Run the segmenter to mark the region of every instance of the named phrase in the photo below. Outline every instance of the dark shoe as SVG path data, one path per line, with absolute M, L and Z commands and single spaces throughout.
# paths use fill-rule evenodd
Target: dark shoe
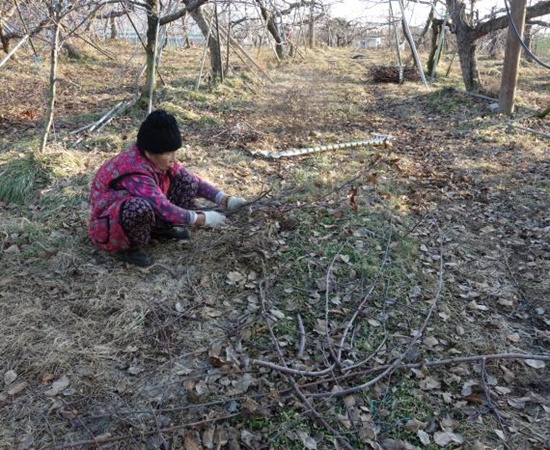
M 162 230 L 154 231 L 153 234 L 156 237 L 160 237 L 168 239 L 186 240 L 190 238 L 190 233 L 187 228 L 177 227 L 169 228 Z
M 119 253 L 121 259 L 127 263 L 141 267 L 149 267 L 152 263 L 151 259 L 147 253 L 143 249 L 139 248 L 135 248 L 128 251 L 122 252 Z

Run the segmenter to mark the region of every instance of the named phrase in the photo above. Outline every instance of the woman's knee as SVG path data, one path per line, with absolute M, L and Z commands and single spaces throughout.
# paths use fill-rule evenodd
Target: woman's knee
M 122 207 L 122 216 L 128 219 L 153 222 L 155 217 L 153 208 L 149 202 L 145 199 L 137 197 L 133 197 L 125 201 Z

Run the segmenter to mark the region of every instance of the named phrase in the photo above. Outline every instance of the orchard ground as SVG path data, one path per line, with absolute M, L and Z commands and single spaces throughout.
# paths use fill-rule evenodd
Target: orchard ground
M 48 91 L 48 64 L 28 62 L 25 55 L 4 67 L 0 111 L 0 193 L 0 373 L 0 448 L 297 448 L 438 448 L 541 449 L 550 446 L 550 382 L 548 376 L 550 336 L 550 244 L 548 122 L 533 115 L 549 106 L 550 75 L 532 64 L 522 64 L 518 89 L 519 108 L 511 119 L 494 114 L 489 100 L 462 94 L 457 60 L 445 78 L 452 56 L 444 56 L 437 79 L 428 88 L 419 83 L 373 83 L 369 73 L 374 66 L 393 64 L 394 54 L 346 49 L 302 50 L 291 62 L 277 63 L 272 52 L 252 53 L 273 80 L 235 59 L 223 85 L 195 88 L 202 49 L 166 49 L 159 72 L 162 78 L 155 105 L 177 115 L 185 141 L 178 157 L 189 168 L 230 193 L 257 200 L 250 208 L 231 216 L 222 230 L 193 230 L 189 242 L 154 242 L 150 249 L 156 264 L 146 269 L 127 266 L 112 255 L 96 251 L 87 240 L 88 188 L 95 169 L 105 160 L 130 145 L 146 112 L 135 108 L 118 115 L 98 131 L 72 132 L 98 119 L 120 101 L 133 97 L 143 57 L 137 48 L 114 42 L 102 44 L 116 59 L 90 52 L 80 61 L 61 60 L 54 130 L 46 152 L 37 154 Z M 391 136 L 390 145 L 369 146 L 270 160 L 251 155 L 249 150 L 277 151 L 369 139 L 374 132 Z M 487 96 L 497 96 L 500 61 L 480 60 Z

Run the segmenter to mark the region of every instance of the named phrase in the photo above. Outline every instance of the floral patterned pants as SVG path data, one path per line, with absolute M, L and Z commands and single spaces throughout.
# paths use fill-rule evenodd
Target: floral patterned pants
M 150 242 L 152 234 L 156 233 L 160 234 L 164 231 L 172 227 L 172 225 L 164 221 L 156 215 L 150 202 L 144 198 L 136 197 L 132 197 L 124 202 L 121 208 L 120 215 L 120 223 L 132 246 L 145 246 Z M 172 179 L 168 192 L 167 197 L 172 203 L 186 209 L 195 209 L 196 205 L 194 200 L 196 196 L 198 188 L 198 183 L 191 179 L 183 176 Z

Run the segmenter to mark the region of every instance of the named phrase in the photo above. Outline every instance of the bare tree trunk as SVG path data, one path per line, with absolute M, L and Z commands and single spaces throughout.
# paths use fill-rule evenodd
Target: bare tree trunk
M 427 70 L 428 74 L 432 74 L 435 65 L 437 65 L 438 61 L 435 61 L 436 53 L 439 41 L 439 35 L 443 32 L 442 28 L 443 22 L 441 19 L 433 19 L 432 22 L 431 48 L 427 64 Z
M 452 31 L 456 36 L 457 44 L 457 48 L 460 60 L 462 75 L 465 86 L 468 91 L 476 91 L 480 89 L 481 85 L 477 64 L 476 54 L 477 40 L 482 37 L 492 32 L 508 27 L 508 18 L 505 16 L 494 18 L 479 23 L 474 27 L 471 21 L 471 15 L 466 14 L 466 6 L 464 0 L 446 0 L 447 8 L 452 21 Z M 550 13 L 550 0 L 543 0 L 531 6 L 526 9 L 526 19 L 530 19 Z
M 222 75 L 222 62 L 220 56 L 221 55 L 220 48 L 220 44 L 216 37 L 209 31 L 210 27 L 202 12 L 201 8 L 197 8 L 190 12 L 192 18 L 200 29 L 207 42 L 209 48 L 211 67 L 211 74 L 213 82 L 221 79 Z
M 45 118 L 45 123 L 44 132 L 39 152 L 43 152 L 47 144 L 50 129 L 52 125 L 53 121 L 56 97 L 57 77 L 58 55 L 59 40 L 61 24 L 60 12 L 62 7 L 60 1 L 56 6 L 54 18 L 55 22 L 54 26 L 51 51 L 50 74 L 50 85 L 48 109 Z
M 467 91 L 477 91 L 481 87 L 481 83 L 477 65 L 476 52 L 477 44 L 474 38 L 474 30 L 467 21 L 465 4 L 460 1 L 452 0 L 447 0 L 448 13 L 449 13 L 452 21 L 457 42 L 457 48 L 459 56 L 463 80 Z
M 533 29 L 532 31 L 533 26 L 529 24 L 526 24 L 525 27 L 524 38 L 524 42 L 528 49 L 532 51 L 531 45 L 532 47 L 533 33 Z M 523 52 L 522 55 L 525 61 L 529 62 L 533 62 L 533 60 L 527 52 Z
M 267 30 L 273 38 L 275 42 L 275 48 L 276 54 L 279 59 L 280 60 L 284 59 L 285 54 L 285 50 L 284 46 L 285 42 L 283 34 L 277 25 L 275 20 L 275 16 L 273 12 L 268 10 L 263 1 L 264 0 L 256 0 L 257 5 L 258 4 L 260 11 L 262 17 L 265 22 Z
M 417 48 L 419 48 L 423 45 L 424 41 L 425 38 L 430 27 L 431 23 L 433 28 L 434 6 L 434 4 L 432 4 L 426 23 L 417 41 Z
M 310 14 L 308 27 L 309 47 L 312 48 L 316 47 L 315 30 L 314 24 L 315 26 L 314 13 L 314 5 L 315 4 L 311 3 L 310 10 Z
M 158 0 L 146 0 L 147 22 L 147 40 L 145 48 L 146 54 L 146 80 L 144 89 L 140 99 L 140 103 L 146 102 L 149 103 L 153 96 L 156 88 L 156 67 L 155 56 L 156 52 L 159 22 L 158 11 Z
M 117 39 L 118 37 L 118 29 L 116 21 L 116 17 L 113 15 L 112 14 L 109 18 L 110 26 L 110 38 L 113 39 Z

